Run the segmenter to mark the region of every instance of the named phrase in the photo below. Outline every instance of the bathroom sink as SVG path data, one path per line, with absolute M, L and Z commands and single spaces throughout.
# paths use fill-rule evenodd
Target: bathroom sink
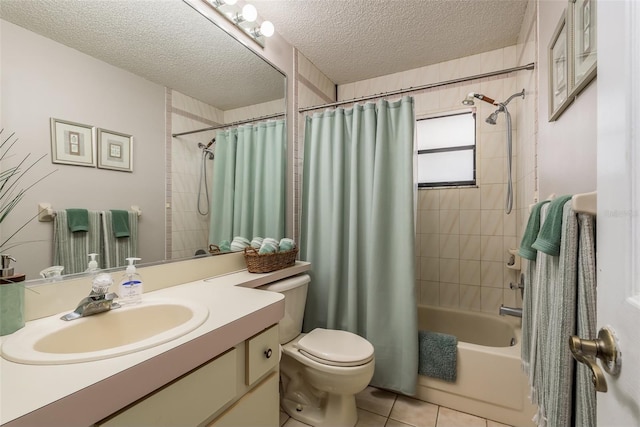
M 91 361 L 109 358 L 131 353 L 165 343 L 189 333 L 204 323 L 208 316 L 208 308 L 200 304 L 189 301 L 143 299 L 142 303 L 134 306 L 128 306 L 71 321 L 62 321 L 59 315 L 30 322 L 22 329 L 9 336 L 2 344 L 2 357 L 10 361 L 27 364 L 64 364 Z

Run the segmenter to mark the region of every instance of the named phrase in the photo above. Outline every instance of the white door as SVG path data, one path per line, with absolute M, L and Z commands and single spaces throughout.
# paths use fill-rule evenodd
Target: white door
M 617 334 L 622 354 L 622 369 L 617 377 L 605 374 L 608 387 L 608 393 L 597 393 L 598 426 L 640 426 L 640 3 L 636 0 L 598 1 L 597 19 L 598 55 L 598 172 L 597 260 L 598 274 L 598 328 L 609 325 Z

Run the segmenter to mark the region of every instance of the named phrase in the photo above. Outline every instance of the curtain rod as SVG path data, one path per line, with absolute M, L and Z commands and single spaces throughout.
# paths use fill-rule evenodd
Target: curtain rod
M 214 130 L 229 127 L 238 126 L 244 124 L 280 117 L 285 115 L 285 113 L 276 113 L 278 114 L 273 114 L 250 119 L 243 120 L 221 125 L 212 126 L 200 129 L 172 134 L 172 137 L 176 137 L 191 134 Z
M 374 95 L 370 95 L 357 98 L 309 107 L 301 108 L 298 111 L 299 113 L 326 108 L 329 108 L 352 103 L 385 97 L 399 95 L 406 93 L 419 91 L 468 81 L 484 78 L 496 76 L 522 70 L 532 70 L 536 67 L 534 62 L 525 65 L 506 69 L 449 80 L 441 82 L 428 84 L 409 88 L 386 92 Z

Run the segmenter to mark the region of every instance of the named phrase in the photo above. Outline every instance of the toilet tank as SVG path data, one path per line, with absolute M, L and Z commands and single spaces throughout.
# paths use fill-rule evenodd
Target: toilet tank
M 302 331 L 302 326 L 306 301 L 307 290 L 310 279 L 309 275 L 303 274 L 259 287 L 259 289 L 280 293 L 284 295 L 285 309 L 284 317 L 279 321 L 279 331 L 280 343 L 284 344 L 296 338 Z

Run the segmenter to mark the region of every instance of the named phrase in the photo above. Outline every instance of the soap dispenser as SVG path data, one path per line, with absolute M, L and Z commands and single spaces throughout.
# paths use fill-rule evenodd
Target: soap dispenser
M 91 258 L 88 264 L 88 268 L 84 271 L 87 273 L 91 273 L 96 276 L 99 272 L 98 264 L 95 258 L 98 254 L 94 253 L 91 253 L 87 255 Z
M 126 258 L 128 265 L 122 279 L 120 284 L 119 301 L 120 305 L 133 304 L 141 303 L 141 296 L 143 292 L 143 285 L 141 276 L 136 272 L 136 268 L 133 262 L 141 260 L 140 258 L 135 258 Z

